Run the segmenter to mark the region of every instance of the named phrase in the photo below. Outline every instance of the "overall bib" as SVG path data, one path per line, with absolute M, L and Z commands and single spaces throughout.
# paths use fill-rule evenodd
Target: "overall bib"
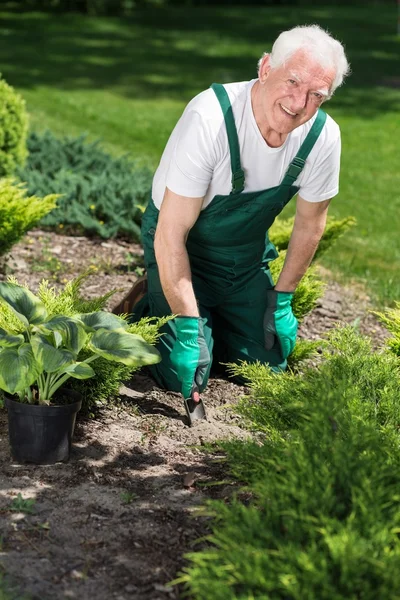
M 223 111 L 229 144 L 232 175 L 232 192 L 228 195 L 216 195 L 211 202 L 200 214 L 188 237 L 186 245 L 189 257 L 194 291 L 199 307 L 200 315 L 205 318 L 204 333 L 210 355 L 216 363 L 237 362 L 241 360 L 269 364 L 273 370 L 284 370 L 288 364 L 282 356 L 277 342 L 272 349 L 267 351 L 264 346 L 263 318 L 267 305 L 267 291 L 274 287 L 268 265 L 270 261 L 277 257 L 277 251 L 266 235 L 276 217 L 299 189 L 294 184 L 325 123 L 326 114 L 320 109 L 309 133 L 288 168 L 280 185 L 265 190 L 243 193 L 245 178 L 241 165 L 238 138 L 231 105 L 225 88 L 218 83 L 212 86 Z M 148 294 L 136 305 L 133 317 L 135 321 L 144 316 L 166 316 L 172 313 L 162 290 L 154 250 L 154 239 L 159 211 L 151 200 L 143 216 L 142 229 L 142 240 L 148 280 Z M 162 334 L 157 345 L 163 361 L 151 367 L 152 374 L 159 385 L 171 391 L 181 391 L 181 386 L 169 357 L 176 338 L 175 321 L 171 321 L 161 329 Z M 206 385 L 209 374 L 208 370 L 203 389 Z

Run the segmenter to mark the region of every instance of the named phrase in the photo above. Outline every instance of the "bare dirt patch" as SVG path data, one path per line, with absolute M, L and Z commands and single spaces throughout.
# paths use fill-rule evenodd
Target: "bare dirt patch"
M 184 565 L 183 555 L 192 549 L 194 542 L 207 533 L 208 519 L 196 515 L 195 508 L 209 497 L 229 498 L 235 488 L 227 476 L 222 456 L 204 452 L 201 446 L 219 439 L 249 436 L 232 408 L 246 389 L 224 379 L 213 378 L 203 396 L 209 420 L 192 428 L 188 428 L 180 394 L 160 391 L 146 375 L 140 374 L 120 389 L 121 405 L 103 410 L 92 420 L 78 420 L 70 463 L 49 466 L 17 465 L 11 461 L 8 445 L 6 412 L 0 410 L 0 537 L 2 541 L 0 556 L 3 569 L 21 590 L 37 600 L 87 599 L 152 600 L 182 598 L 181 589 L 169 584 Z M 47 278 L 57 287 L 92 265 L 96 268 L 83 290 L 85 297 L 98 296 L 116 287 L 121 290 L 108 305 L 117 303 L 143 269 L 141 246 L 118 241 L 91 240 L 83 237 L 68 237 L 36 229 L 15 247 L 7 262 L 7 271 L 36 290 L 40 279 Z M 306 318 L 299 335 L 316 340 L 337 322 L 357 323 L 361 331 L 371 336 L 377 347 L 383 342 L 386 332 L 369 312 L 370 300 L 362 291 L 332 283 L 312 315 Z M 18 494 L 36 500 L 31 514 L 10 511 L 10 505 Z

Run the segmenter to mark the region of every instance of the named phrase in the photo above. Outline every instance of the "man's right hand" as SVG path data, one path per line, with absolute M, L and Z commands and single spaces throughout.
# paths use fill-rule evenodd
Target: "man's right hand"
M 210 354 L 205 340 L 203 328 L 204 320 L 200 317 L 177 316 L 174 320 L 176 328 L 176 339 L 170 357 L 171 361 L 177 372 L 178 379 L 182 384 L 182 394 L 185 399 L 190 398 L 194 383 L 198 386 L 201 391 L 211 360 Z

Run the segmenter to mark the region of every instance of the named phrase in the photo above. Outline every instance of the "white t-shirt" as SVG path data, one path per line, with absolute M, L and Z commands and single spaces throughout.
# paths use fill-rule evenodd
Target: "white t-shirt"
M 166 187 L 177 194 L 189 197 L 204 197 L 203 210 L 217 194 L 229 195 L 231 191 L 231 171 L 230 154 L 226 128 L 221 107 L 213 89 L 207 89 L 190 101 L 174 129 L 165 148 L 153 180 L 152 195 L 156 207 L 160 208 Z M 245 192 L 264 190 L 280 184 L 289 165 L 295 156 L 311 128 L 316 116 L 290 133 L 281 147 L 275 148 L 268 146 L 256 123 L 251 104 L 251 89 L 257 79 L 251 81 L 225 84 L 225 88 L 231 103 L 239 140 L 241 165 L 245 175 Z M 328 115 L 325 125 L 307 159 L 304 168 L 294 184 L 300 188 L 298 193 L 305 201 L 318 202 L 331 198 L 338 193 L 341 143 L 339 125 Z

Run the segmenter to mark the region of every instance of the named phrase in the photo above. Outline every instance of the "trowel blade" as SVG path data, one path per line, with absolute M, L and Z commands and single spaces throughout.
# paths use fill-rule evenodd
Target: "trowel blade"
M 203 403 L 200 397 L 198 387 L 194 385 L 191 392 L 191 397 L 187 399 L 184 399 L 184 403 L 190 426 L 194 424 L 195 421 L 207 419 L 205 408 Z

